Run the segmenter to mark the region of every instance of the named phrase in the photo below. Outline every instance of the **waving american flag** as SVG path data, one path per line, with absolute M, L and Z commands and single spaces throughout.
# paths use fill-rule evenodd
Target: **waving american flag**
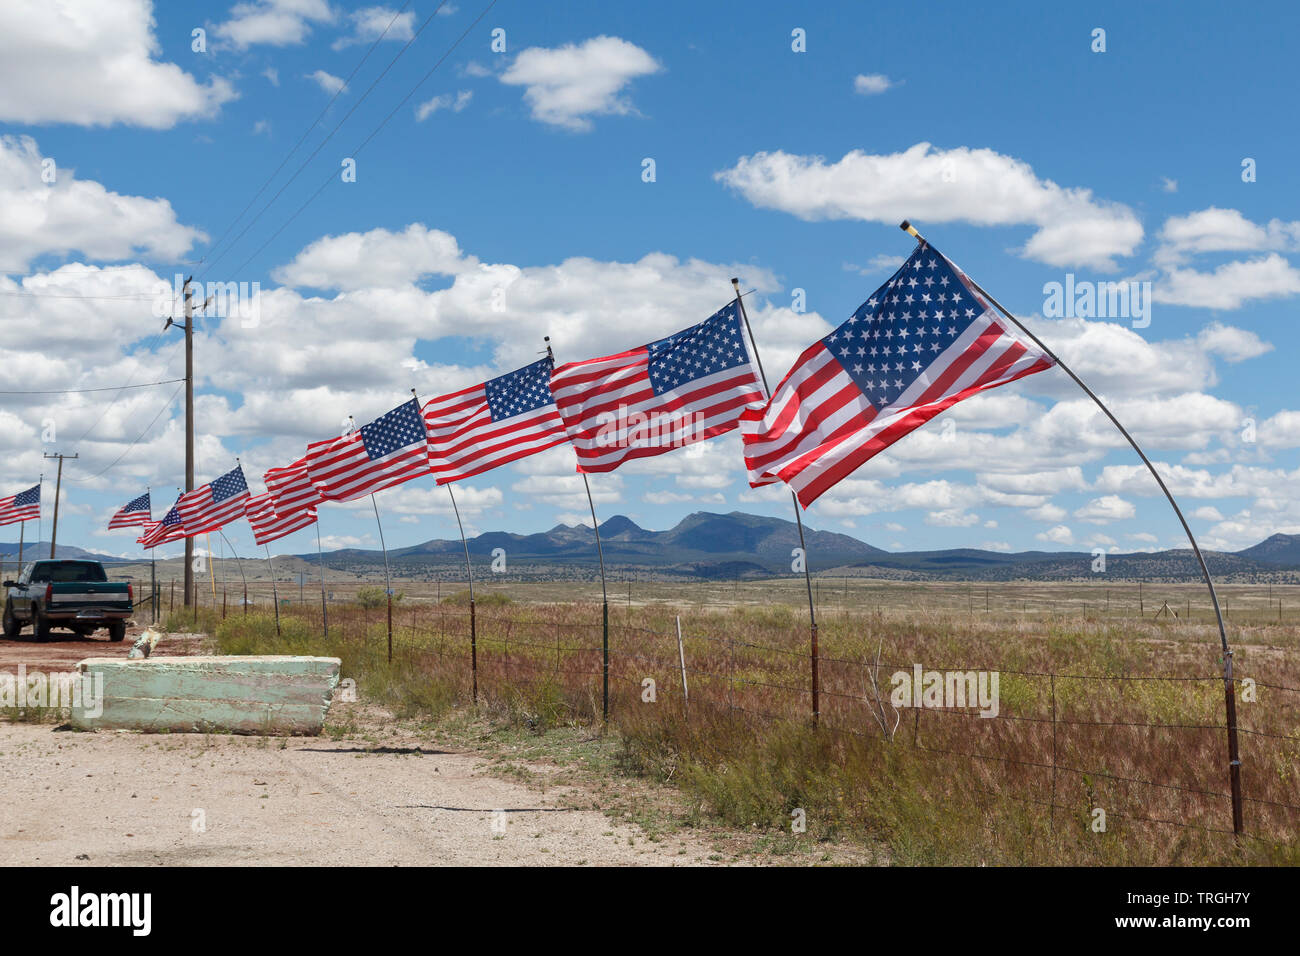
M 423 412 L 428 431 L 430 466 L 439 485 L 482 473 L 562 443 L 568 439 L 549 386 L 554 361 L 549 356 L 517 370 L 475 386 L 432 399 L 424 405 Z
M 844 323 L 803 353 L 764 407 L 746 412 L 740 424 L 751 487 L 782 480 L 792 487 L 804 508 L 876 454 L 964 398 L 1051 367 L 1052 360 L 1000 320 L 959 269 L 925 242 L 920 243 L 901 268 Z
M 268 469 L 264 476 L 264 481 L 271 495 L 274 508 L 278 515 L 289 515 L 305 509 L 313 508 L 322 500 L 319 490 L 311 483 L 307 470 L 306 458 L 304 456 L 287 466 Z
M 763 400 L 758 373 L 746 348 L 738 305 L 734 301 L 703 322 L 668 337 L 625 353 L 562 365 L 553 372 L 549 386 L 578 457 L 579 472 L 609 472 L 629 459 L 652 456 L 735 429 L 744 407 Z
M 179 509 L 180 497 L 177 502 L 166 514 L 162 519 L 148 527 L 137 541 L 149 550 L 158 545 L 181 539 L 187 536 L 185 526 Z
M 141 526 L 146 526 L 152 523 L 150 493 L 147 492 L 129 502 L 115 513 L 108 524 L 108 530 L 126 527 Z
M 263 545 L 314 524 L 317 519 L 316 508 L 306 508 L 287 515 L 279 514 L 274 507 L 273 495 L 269 492 L 247 498 L 245 514 L 253 531 L 255 540 L 258 545 Z
M 0 526 L 40 518 L 40 484 L 27 490 L 11 496 L 0 498 Z
M 349 501 L 429 473 L 428 442 L 427 430 L 416 400 L 412 399 L 371 422 L 338 438 L 309 443 L 306 456 L 307 474 L 324 500 Z
M 185 536 L 191 536 L 220 529 L 225 525 L 243 515 L 245 502 L 249 496 L 249 490 L 240 465 L 229 472 L 210 482 L 181 495 L 176 505 L 184 524 Z

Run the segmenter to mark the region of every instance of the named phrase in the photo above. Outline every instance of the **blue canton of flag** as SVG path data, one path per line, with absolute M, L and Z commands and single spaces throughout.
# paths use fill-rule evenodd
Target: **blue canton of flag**
M 241 469 L 238 468 L 223 475 L 211 482 L 212 490 L 212 498 L 214 502 L 221 502 L 235 495 L 248 492 L 248 487 Z
M 517 370 L 488 381 L 483 385 L 492 421 L 496 422 L 530 412 L 554 403 L 549 385 L 552 363 L 548 357 Z
M 984 311 L 967 291 L 945 258 L 925 246 L 918 248 L 892 280 L 858 308 L 848 320 L 821 341 L 877 409 L 889 406 L 924 372 L 936 356 L 954 343 Z
M 39 485 L 15 496 L 14 504 L 18 506 L 35 504 L 39 502 Z
M 417 404 L 413 399 L 359 428 L 366 454 L 372 460 L 384 457 L 401 448 L 417 443 L 423 444 L 426 440 L 425 426 Z
M 737 303 L 733 301 L 708 319 L 679 333 L 649 344 L 648 374 L 654 395 L 660 395 L 704 377 L 749 363 Z

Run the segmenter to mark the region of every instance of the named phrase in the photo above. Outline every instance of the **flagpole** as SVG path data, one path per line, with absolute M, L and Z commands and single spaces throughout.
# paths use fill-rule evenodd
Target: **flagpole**
M 25 528 L 26 521 L 20 521 L 20 547 L 18 555 L 18 574 L 21 575 L 22 571 L 22 561 L 24 548 Z
M 591 491 L 587 474 L 579 468 L 579 472 L 582 476 L 592 518 L 600 570 L 602 591 L 602 717 L 607 721 L 609 708 L 609 611 L 605 565 L 603 557 L 603 549 Z M 544 336 L 547 356 L 554 362 L 554 356 L 550 343 L 550 336 Z
M 38 552 L 43 534 L 42 523 L 43 499 L 43 473 L 40 473 L 38 480 L 39 489 L 38 494 L 38 540 L 37 542 Z
M 316 534 L 318 541 L 318 557 L 321 579 L 322 618 L 324 637 L 328 639 L 328 627 L 326 593 L 325 580 L 325 566 L 323 560 L 323 553 L 319 528 L 320 524 L 318 516 L 316 523 Z
M 607 592 L 605 564 L 603 558 L 603 549 L 594 506 L 594 502 L 586 472 L 582 472 L 582 475 L 592 517 L 601 575 L 603 613 L 602 618 L 602 653 L 603 657 L 602 674 L 603 685 L 602 696 L 602 711 L 603 719 L 607 720 L 609 707 L 609 608 Z
M 224 534 L 223 530 L 217 529 L 219 534 L 227 546 L 230 546 L 243 582 L 243 612 L 246 616 L 248 607 L 248 591 L 246 578 L 242 569 L 242 562 L 230 541 Z M 210 558 L 210 543 L 209 545 L 209 560 Z
M 275 570 L 269 549 L 269 544 L 264 544 L 267 556 L 268 565 L 270 570 L 273 590 L 273 599 L 275 610 L 275 617 L 277 633 L 277 637 L 281 636 L 278 596 L 275 577 Z
M 387 608 L 388 663 L 392 663 L 392 596 L 388 557 L 375 496 L 373 492 L 370 494 L 381 541 L 381 549 L 384 555 Z
M 1201 550 L 1178 504 L 1160 475 L 1139 444 L 1105 404 L 1082 380 L 1078 375 L 1016 317 L 969 276 L 964 276 L 970 285 L 1060 367 L 1094 402 L 1134 449 L 1160 488 L 1176 515 L 1192 548 L 1211 598 L 1221 640 L 1229 759 L 1229 771 L 1234 833 L 1240 835 L 1243 831 L 1243 820 L 1237 723 L 1233 669 L 1233 652 L 1229 646 L 1223 617 L 1214 584 Z M 927 240 L 906 220 L 899 227 L 933 250 Z
M 791 494 L 798 531 L 809 608 L 810 622 L 811 688 L 813 723 L 815 727 L 819 721 L 819 667 L 818 626 L 816 620 L 814 599 L 800 505 L 796 493 L 791 489 Z M 738 277 L 731 280 L 742 320 L 760 373 L 765 395 L 770 400 L 771 394 L 740 291 Z
M 447 482 L 446 487 L 452 503 L 461 537 L 464 550 L 466 570 L 469 583 L 469 602 L 470 610 L 472 697 L 473 702 L 477 704 L 477 658 L 476 635 L 476 616 L 474 590 L 471 561 L 466 538 L 451 484 Z
M 156 555 L 151 548 L 151 624 L 156 624 L 158 619 L 157 611 L 158 595 L 156 572 Z M 146 493 L 149 498 L 148 523 L 152 523 L 152 507 L 151 488 L 146 485 Z

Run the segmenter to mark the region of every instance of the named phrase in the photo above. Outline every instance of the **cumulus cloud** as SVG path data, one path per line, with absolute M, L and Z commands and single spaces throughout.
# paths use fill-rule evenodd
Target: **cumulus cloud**
M 340 92 L 346 87 L 343 79 L 333 75 L 322 69 L 317 69 L 311 73 L 305 74 L 305 78 L 309 79 L 316 83 L 323 91 L 332 95 Z
M 455 237 L 441 230 L 430 229 L 421 224 L 412 224 L 400 233 L 381 228 L 362 233 L 351 233 L 318 239 L 300 251 L 291 262 L 273 271 L 276 280 L 288 286 L 324 289 L 351 290 L 367 288 L 398 288 L 433 275 L 453 275 L 477 267 L 478 259 L 464 256 Z
M 1079 519 L 1094 524 L 1106 524 L 1115 521 L 1133 518 L 1136 514 L 1136 509 L 1132 503 L 1116 495 L 1108 495 L 1091 500 L 1088 504 L 1074 511 L 1074 516 Z
M 599 36 L 577 44 L 567 44 L 558 48 L 533 47 L 523 50 L 500 77 L 501 83 L 524 87 L 524 97 L 535 120 L 582 133 L 593 128 L 591 117 L 605 115 L 626 115 L 635 111 L 624 93 L 626 86 L 636 78 L 659 72 L 663 68 L 647 51 L 619 37 Z
M 314 24 L 332 23 L 336 17 L 327 0 L 251 0 L 237 4 L 230 9 L 230 18 L 217 25 L 215 34 L 239 50 L 255 45 L 285 46 L 302 44 L 307 38 Z
M 1020 250 L 1024 256 L 1056 266 L 1083 265 L 1113 272 L 1116 257 L 1131 255 L 1143 238 L 1143 229 L 1134 211 L 1123 205 L 1098 199 L 1086 188 L 1063 188 L 1050 180 L 1040 179 L 1026 162 L 988 149 L 961 147 L 945 150 L 923 142 L 895 154 L 869 154 L 857 149 L 831 163 L 822 157 L 764 151 L 740 158 L 735 166 L 714 175 L 757 207 L 782 210 L 805 220 L 850 219 L 896 224 L 906 217 L 933 222 L 963 221 L 986 226 L 1032 225 L 1038 229 Z
M 159 49 L 150 0 L 98 0 L 92 3 L 54 3 L 49 0 L 8 0 L 0 6 L 0 121 L 20 123 L 66 123 L 84 126 L 110 126 L 118 123 L 158 129 L 170 128 L 182 120 L 211 117 L 237 93 L 225 78 L 213 77 L 203 84 L 176 64 L 155 59 Z
M 172 205 L 165 199 L 132 196 L 115 193 L 96 181 L 77 179 L 74 166 L 62 166 L 52 156 L 53 167 L 47 166 L 36 141 L 29 137 L 0 136 L 0 272 L 22 272 L 36 256 L 63 255 L 78 251 L 98 260 L 121 260 L 140 253 L 170 260 L 180 259 L 204 233 L 178 222 Z M 54 182 L 45 182 L 46 169 L 53 170 Z
M 474 94 L 469 90 L 461 90 L 453 97 L 451 93 L 437 95 L 417 106 L 416 111 L 417 121 L 421 122 L 440 110 L 450 109 L 454 112 L 460 112 L 467 107 Z
M 1173 268 L 1153 284 L 1153 296 L 1156 302 L 1213 309 L 1234 310 L 1251 301 L 1280 298 L 1300 293 L 1300 272 L 1279 254 L 1274 253 L 1258 259 L 1225 263 L 1210 272 L 1186 268 Z
M 415 12 L 411 11 L 400 12 L 386 7 L 376 6 L 361 9 L 349 14 L 354 29 L 351 35 L 338 38 L 332 45 L 333 50 L 340 50 L 352 45 L 363 43 L 371 43 L 381 38 L 387 41 L 408 41 L 414 36 Z

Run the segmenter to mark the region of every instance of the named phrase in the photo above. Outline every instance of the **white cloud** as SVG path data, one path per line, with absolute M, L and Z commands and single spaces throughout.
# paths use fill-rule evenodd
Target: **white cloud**
M 437 95 L 417 106 L 416 111 L 416 120 L 421 122 L 439 110 L 450 109 L 454 112 L 460 112 L 468 105 L 474 94 L 469 90 L 461 90 L 453 97 L 450 93 Z
M 288 286 L 346 290 L 373 288 L 399 288 L 433 275 L 454 275 L 477 267 L 478 259 L 464 256 L 454 235 L 413 223 L 400 233 L 381 228 L 362 233 L 350 233 L 318 239 L 306 247 L 289 263 L 272 271 L 276 280 Z
M 1210 506 L 1203 506 L 1193 511 L 1192 516 L 1201 520 L 1218 522 L 1224 520 L 1223 516 L 1217 507 Z
M 345 87 L 344 80 L 321 69 L 317 69 L 311 73 L 303 75 L 308 79 L 314 81 L 323 91 L 332 95 L 341 92 Z
M 1163 192 L 1172 193 L 1176 193 L 1178 190 L 1178 181 L 1167 177 L 1162 177 L 1161 182 Z
M 1300 221 L 1286 222 L 1275 218 L 1263 226 L 1252 222 L 1236 209 L 1211 207 L 1182 216 L 1169 217 L 1165 222 L 1159 234 L 1161 245 L 1156 254 L 1157 261 L 1165 266 L 1179 265 L 1192 255 L 1217 252 L 1283 251 L 1295 248 L 1300 237 Z
M 1045 532 L 1038 533 L 1035 537 L 1042 541 L 1058 544 L 1071 544 L 1074 539 L 1072 531 L 1066 525 L 1058 525 Z
M 352 35 L 339 38 L 332 45 L 333 50 L 340 50 L 355 44 L 374 42 L 382 37 L 386 41 L 408 41 L 414 36 L 414 27 L 415 15 L 414 11 L 399 12 L 389 8 L 377 6 L 364 8 L 349 14 L 355 30 Z
M 65 123 L 87 126 L 133 125 L 166 130 L 182 120 L 210 117 L 237 94 L 227 80 L 215 77 L 202 84 L 176 64 L 154 60 L 159 50 L 150 0 L 99 0 L 82 3 L 57 3 L 50 0 L 8 0 L 0 5 L 0 121 L 30 124 Z
M 1073 512 L 1076 518 L 1095 524 L 1105 524 L 1118 520 L 1126 520 L 1135 517 L 1136 509 L 1132 503 L 1116 495 L 1107 495 L 1092 500 L 1087 504 Z
M 1251 301 L 1285 297 L 1300 293 L 1300 272 L 1279 254 L 1273 253 L 1259 259 L 1225 263 L 1209 273 L 1187 268 L 1172 268 L 1152 286 L 1155 301 L 1168 304 L 1227 310 L 1236 309 Z
M 874 95 L 883 93 L 897 84 L 885 75 L 881 74 L 858 74 L 854 80 L 854 92 L 860 95 Z
M 634 107 L 623 94 L 624 88 L 634 79 L 659 72 L 662 68 L 648 52 L 625 40 L 610 36 L 597 36 L 577 45 L 570 44 L 557 48 L 534 47 L 523 50 L 500 77 L 502 83 L 525 87 L 524 96 L 535 120 L 575 131 L 586 131 L 592 128 L 591 116 L 624 115 L 634 112 Z
M 852 219 L 893 224 L 907 218 L 931 222 L 963 221 L 986 226 L 1033 225 L 1038 229 L 1021 250 L 1024 256 L 1054 265 L 1085 265 L 1107 271 L 1115 269 L 1114 257 L 1131 255 L 1143 236 L 1143 229 L 1134 212 L 1124 205 L 1096 199 L 1089 189 L 1063 187 L 1038 177 L 1026 162 L 988 150 L 963 147 L 945 150 L 923 142 L 899 153 L 872 155 L 856 150 L 829 164 L 823 157 L 761 152 L 740 158 L 734 167 L 715 174 L 717 179 L 740 193 L 755 206 L 785 211 L 805 220 Z
M 333 22 L 336 16 L 326 0 L 251 0 L 234 5 L 230 11 L 230 18 L 216 26 L 216 35 L 241 50 L 254 45 L 284 46 L 302 44 L 310 33 L 313 24 Z
M 56 164 L 54 183 L 43 182 L 43 157 L 36 141 L 28 137 L 0 136 L 0 272 L 24 271 L 31 260 L 46 254 L 64 255 L 78 250 L 97 260 L 118 260 L 142 253 L 169 260 L 180 259 L 203 234 L 194 228 L 180 224 L 170 203 L 164 199 L 151 199 L 112 192 L 96 181 L 77 179 L 74 167 Z

